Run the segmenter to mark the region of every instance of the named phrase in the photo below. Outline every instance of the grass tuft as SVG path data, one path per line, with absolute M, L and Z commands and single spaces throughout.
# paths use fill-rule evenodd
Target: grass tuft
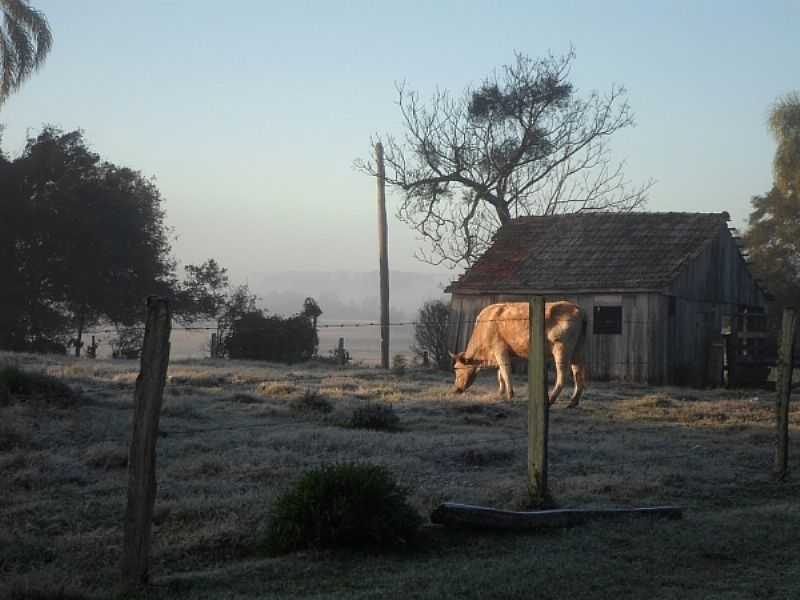
M 272 382 L 266 383 L 266 382 L 257 386 L 257 393 L 268 396 L 286 396 L 294 394 L 299 391 L 297 386 L 293 384 L 285 382 Z
M 317 391 L 306 387 L 304 395 L 291 401 L 290 408 L 294 411 L 302 413 L 318 413 L 327 414 L 333 411 L 334 407 L 330 401 Z
M 372 430 L 394 432 L 399 430 L 399 417 L 392 406 L 388 404 L 376 403 L 370 403 L 354 409 L 349 423 L 349 427 L 359 429 L 367 429 Z
M 95 445 L 87 449 L 83 456 L 83 462 L 88 466 L 99 468 L 106 470 L 123 469 L 127 467 L 128 463 L 128 449 L 111 442 L 104 442 Z

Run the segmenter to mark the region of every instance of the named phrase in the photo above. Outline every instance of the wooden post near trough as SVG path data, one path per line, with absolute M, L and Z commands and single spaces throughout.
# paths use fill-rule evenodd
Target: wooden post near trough
M 793 354 L 798 315 L 794 308 L 786 308 L 783 313 L 780 346 L 777 366 L 778 374 L 776 390 L 777 394 L 776 412 L 777 426 L 776 449 L 774 471 L 775 477 L 780 480 L 784 479 L 788 470 L 788 444 L 789 408 L 792 383 L 792 374 L 794 366 Z
M 530 299 L 529 306 L 529 332 L 530 338 L 528 361 L 528 490 L 531 500 L 543 500 L 547 494 L 547 463 L 549 407 L 547 399 L 545 363 L 545 303 L 543 297 L 537 296 Z
M 147 313 L 145 333 L 141 355 L 140 373 L 137 377 L 134 396 L 135 402 L 128 466 L 128 494 L 124 528 L 122 568 L 123 586 L 130 590 L 147 583 L 152 519 L 156 489 L 155 454 L 163 392 L 169 360 L 171 316 L 168 300 L 150 296 L 147 301 Z

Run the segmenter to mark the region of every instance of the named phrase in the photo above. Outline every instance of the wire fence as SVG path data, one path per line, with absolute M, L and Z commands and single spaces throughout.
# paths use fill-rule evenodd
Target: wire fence
M 316 325 L 317 329 L 350 329 L 383 327 L 383 323 L 376 321 L 356 322 L 320 323 Z M 181 325 L 179 321 L 174 321 L 171 330 L 176 331 L 205 331 L 214 332 L 224 329 L 230 329 L 230 327 Z M 518 318 L 482 319 L 469 320 L 462 324 L 473 324 L 509 322 L 529 322 L 528 318 Z M 429 322 L 414 320 L 409 321 L 401 321 L 386 323 L 387 327 L 402 327 L 422 325 L 429 325 Z M 585 322 L 583 317 L 560 317 L 545 320 L 547 324 L 552 324 L 568 322 Z M 84 335 L 95 335 L 113 333 L 119 333 L 121 328 L 94 329 L 83 332 Z M 269 327 L 235 327 L 239 331 L 270 331 Z M 623 320 L 623 324 L 649 325 L 647 320 Z M 144 331 L 146 328 L 137 326 L 129 327 L 125 326 L 124 330 L 135 331 Z

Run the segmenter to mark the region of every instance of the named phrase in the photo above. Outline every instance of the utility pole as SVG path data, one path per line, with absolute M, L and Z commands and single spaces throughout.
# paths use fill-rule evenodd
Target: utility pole
M 389 278 L 386 205 L 385 190 L 385 171 L 383 145 L 379 141 L 375 146 L 377 168 L 378 212 L 378 230 L 380 277 L 381 359 L 381 368 L 389 369 Z

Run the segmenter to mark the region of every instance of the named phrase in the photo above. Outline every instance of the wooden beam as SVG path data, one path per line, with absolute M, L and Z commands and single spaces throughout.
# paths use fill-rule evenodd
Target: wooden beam
M 467 528 L 489 530 L 507 530 L 520 531 L 553 528 L 572 527 L 592 520 L 634 517 L 643 517 L 669 519 L 680 519 L 683 515 L 683 508 L 672 506 L 661 506 L 645 508 L 564 509 L 516 512 L 450 502 L 446 502 L 437 507 L 430 516 L 433 523 L 455 528 Z
M 543 296 L 534 296 L 529 303 L 529 342 L 528 369 L 528 490 L 531 500 L 544 500 L 547 495 L 547 463 L 549 406 L 546 387 L 545 354 L 545 304 Z

